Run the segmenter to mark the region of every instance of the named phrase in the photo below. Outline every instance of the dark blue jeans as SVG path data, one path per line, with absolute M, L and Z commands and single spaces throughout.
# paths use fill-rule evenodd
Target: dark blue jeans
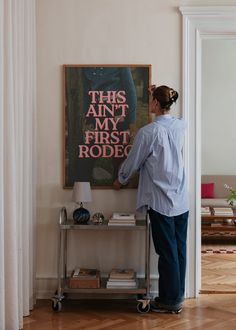
M 153 241 L 156 253 L 159 255 L 158 269 L 159 273 L 159 298 L 161 303 L 171 305 L 176 305 L 182 302 L 184 298 L 185 286 L 186 260 L 186 243 L 188 220 L 188 216 L 189 212 L 187 212 L 177 216 L 169 217 L 161 214 L 150 208 L 149 215 L 151 224 Z

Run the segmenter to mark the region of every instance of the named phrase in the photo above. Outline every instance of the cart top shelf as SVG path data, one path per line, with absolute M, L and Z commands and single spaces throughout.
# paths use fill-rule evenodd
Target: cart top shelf
M 78 224 L 73 220 L 71 219 L 67 219 L 69 220 L 63 221 L 60 225 L 60 229 L 69 230 L 100 230 L 104 231 L 105 230 L 145 230 L 146 226 L 146 221 L 145 219 L 141 220 L 136 220 L 136 225 L 112 225 L 108 225 L 108 220 L 106 220 L 101 224 L 95 224 L 89 223 L 84 225 Z

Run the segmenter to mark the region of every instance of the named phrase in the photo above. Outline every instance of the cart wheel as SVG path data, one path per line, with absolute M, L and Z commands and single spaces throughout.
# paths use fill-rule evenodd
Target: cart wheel
M 141 302 L 140 301 L 137 305 L 137 308 L 138 312 L 144 314 L 149 312 L 150 310 L 150 306 L 149 302 L 145 307 L 143 307 L 143 303 Z
M 60 312 L 62 308 L 62 303 L 60 301 L 56 301 L 54 298 L 52 302 L 52 307 L 53 311 Z
M 64 299 L 65 298 L 67 298 L 68 294 L 63 292 L 63 294 L 62 292 L 60 296 Z M 54 294 L 56 296 L 58 296 L 58 290 L 56 290 Z

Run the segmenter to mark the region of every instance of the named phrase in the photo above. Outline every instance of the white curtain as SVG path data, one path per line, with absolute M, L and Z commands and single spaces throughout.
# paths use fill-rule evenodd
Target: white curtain
M 36 130 L 35 120 L 36 102 L 35 90 L 36 86 L 35 72 L 36 68 L 35 51 L 36 47 L 35 16 L 35 0 L 0 0 L 0 330 L 17 330 L 23 328 L 23 316 L 29 315 L 34 303 L 34 281 L 35 207 L 35 150 L 36 144 L 35 140 Z

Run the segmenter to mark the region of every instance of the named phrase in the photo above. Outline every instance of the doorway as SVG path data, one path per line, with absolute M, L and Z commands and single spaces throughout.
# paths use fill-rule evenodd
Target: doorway
M 201 205 L 205 208 L 203 209 L 206 213 L 209 207 L 211 213 L 220 213 L 224 211 L 225 215 L 220 218 L 220 214 L 216 214 L 214 219 L 205 215 L 202 218 L 202 230 L 201 234 L 202 242 L 201 252 L 202 268 L 202 282 L 201 291 L 206 292 L 236 292 L 236 271 L 235 267 L 236 261 L 236 227 L 234 224 L 234 219 L 230 218 L 232 211 L 231 207 L 227 202 L 227 198 L 229 191 L 225 186 L 236 186 L 236 158 L 232 153 L 235 147 L 236 135 L 235 125 L 236 117 L 236 112 L 234 108 L 235 98 L 236 74 L 235 62 L 236 54 L 236 39 L 218 36 L 217 38 L 206 38 L 202 40 L 202 56 L 201 85 L 202 87 L 201 96 L 201 188 L 202 194 Z M 228 212 L 229 218 L 224 218 Z
M 199 7 L 179 7 L 183 17 L 183 115 L 188 124 L 185 154 L 185 160 L 190 193 L 190 213 L 189 242 L 188 249 L 190 266 L 188 269 L 188 288 L 194 290 L 194 296 L 198 295 L 201 289 L 202 259 L 201 250 L 202 246 L 201 241 L 201 144 L 201 110 L 202 74 L 201 70 L 202 66 L 202 42 L 206 39 L 214 39 L 225 38 L 231 40 L 236 40 L 236 6 L 203 6 Z

